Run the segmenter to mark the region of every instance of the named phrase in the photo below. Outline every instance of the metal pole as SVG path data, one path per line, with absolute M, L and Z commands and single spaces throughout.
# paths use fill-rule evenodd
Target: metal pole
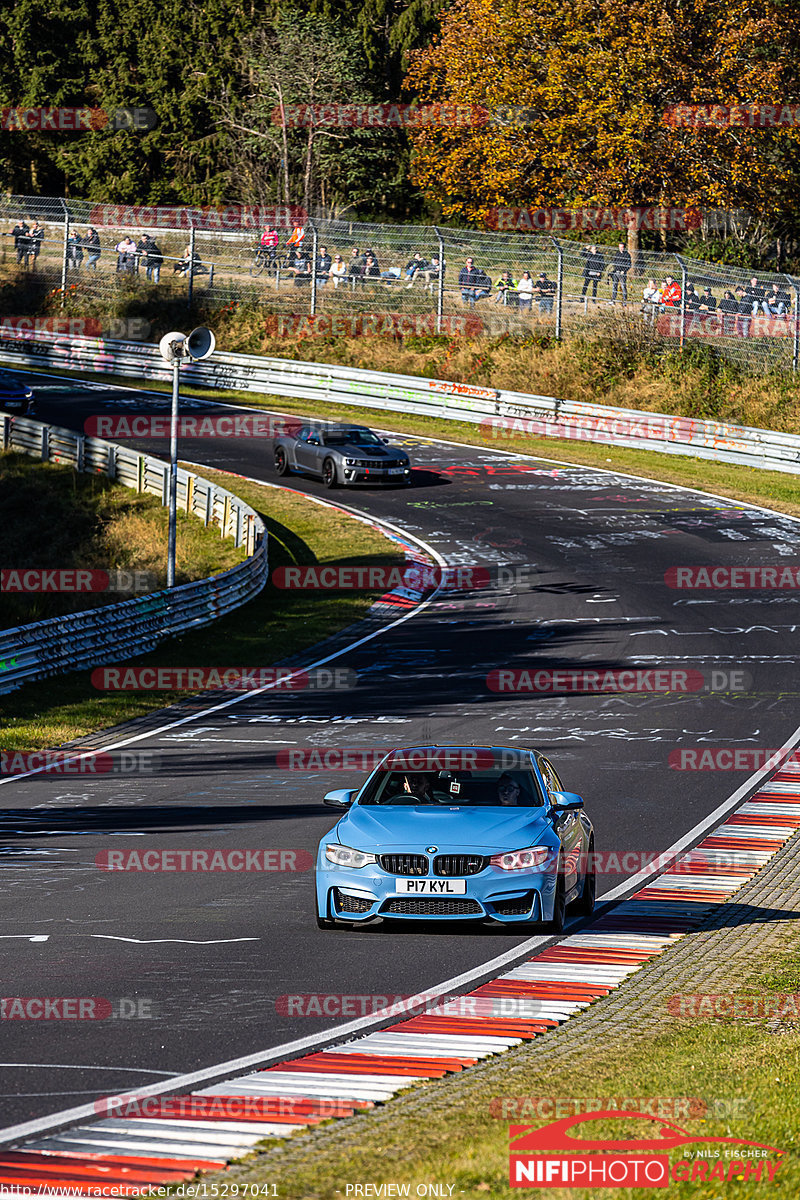
M 63 199 L 61 201 L 64 212 L 64 232 L 62 252 L 61 296 L 61 308 L 65 308 L 67 284 L 67 272 L 68 244 L 70 233 L 70 216 L 69 211 Z
M 175 585 L 176 547 L 177 478 L 178 418 L 180 358 L 176 356 L 173 361 L 173 380 L 171 414 L 170 437 L 169 511 L 168 544 L 167 587 L 172 589 Z
M 312 234 L 312 272 L 311 285 L 310 316 L 316 315 L 317 293 L 317 278 L 316 271 L 318 252 L 318 231 L 316 227 L 313 223 L 309 222 Z
M 792 371 L 795 375 L 798 369 L 800 354 L 800 285 L 789 276 L 783 273 L 782 277 L 786 282 L 794 294 L 795 311 L 793 333 Z M 786 315 L 787 323 L 790 318 L 790 310 Z
M 192 219 L 190 230 L 190 251 L 189 276 L 187 302 L 187 308 L 191 312 L 193 295 L 194 262 L 195 250 L 195 227 Z
M 444 250 L 444 240 L 438 227 L 434 227 L 434 231 L 437 238 L 439 251 L 439 273 L 437 291 L 436 331 L 439 335 L 442 329 L 444 286 L 445 269 Z
M 556 238 L 551 237 L 551 240 L 556 249 L 558 255 L 557 270 L 556 316 L 556 321 L 555 336 L 557 341 L 562 340 L 562 314 L 563 292 L 563 249 Z
M 676 259 L 680 265 L 681 273 L 681 316 L 680 349 L 682 353 L 685 346 L 686 316 L 686 300 L 687 278 L 687 271 L 681 256 L 675 255 Z

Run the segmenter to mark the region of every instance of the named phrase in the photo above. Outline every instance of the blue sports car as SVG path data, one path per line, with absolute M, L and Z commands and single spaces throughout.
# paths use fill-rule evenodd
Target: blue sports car
M 595 901 L 594 832 L 580 796 L 564 791 L 555 769 L 539 751 L 514 748 L 463 746 L 423 746 L 389 751 L 360 789 L 329 791 L 324 802 L 345 812 L 319 845 L 316 871 L 317 923 L 323 929 L 371 921 L 376 918 L 489 920 L 506 925 L 544 927 L 549 933 L 562 931 L 567 905 L 573 903 L 581 914 L 592 913 Z
M 29 410 L 34 394 L 29 386 L 14 375 L 0 369 L 0 409 L 8 413 L 16 413 L 24 416 Z

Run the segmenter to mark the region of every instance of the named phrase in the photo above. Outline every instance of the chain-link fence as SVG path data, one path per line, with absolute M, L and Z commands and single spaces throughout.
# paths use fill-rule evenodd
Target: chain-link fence
M 9 223 L 0 238 L 1 315 L 6 338 L 18 310 L 92 314 L 96 325 L 110 326 L 130 300 L 172 299 L 190 309 L 203 293 L 205 319 L 236 306 L 252 306 L 264 311 L 266 331 L 275 335 L 389 333 L 564 336 L 580 334 L 620 333 L 654 349 L 688 349 L 702 342 L 753 370 L 797 369 L 800 338 L 800 279 L 708 263 L 676 254 L 639 250 L 632 261 L 624 244 L 614 247 L 551 236 L 358 223 L 324 218 L 310 220 L 293 208 L 209 210 L 98 205 L 72 199 L 0 197 L 0 220 Z M 277 245 L 262 247 L 259 237 L 266 224 L 276 227 Z

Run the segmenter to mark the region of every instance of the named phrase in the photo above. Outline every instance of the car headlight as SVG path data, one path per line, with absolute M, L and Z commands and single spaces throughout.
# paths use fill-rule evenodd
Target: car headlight
M 358 466 L 361 460 L 353 458 L 345 458 L 345 464 L 349 466 Z
M 366 865 L 373 864 L 377 861 L 375 855 L 369 854 L 341 844 L 327 844 L 325 850 L 326 859 L 336 865 L 341 867 L 360 868 Z
M 544 865 L 554 851 L 550 846 L 540 845 L 497 854 L 490 857 L 490 865 L 506 871 L 527 870 Z

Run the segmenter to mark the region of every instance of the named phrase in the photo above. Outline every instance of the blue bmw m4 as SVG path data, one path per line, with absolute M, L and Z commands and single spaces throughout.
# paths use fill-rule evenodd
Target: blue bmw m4
M 538 751 L 515 748 L 464 746 L 422 746 L 390 750 L 359 789 L 328 792 L 324 803 L 343 812 L 336 826 L 320 841 L 316 868 L 317 924 L 323 929 L 369 922 L 379 918 L 422 921 L 436 919 L 481 920 L 560 933 L 568 904 L 587 916 L 595 904 L 594 832 L 580 796 L 565 791 L 552 764 Z

